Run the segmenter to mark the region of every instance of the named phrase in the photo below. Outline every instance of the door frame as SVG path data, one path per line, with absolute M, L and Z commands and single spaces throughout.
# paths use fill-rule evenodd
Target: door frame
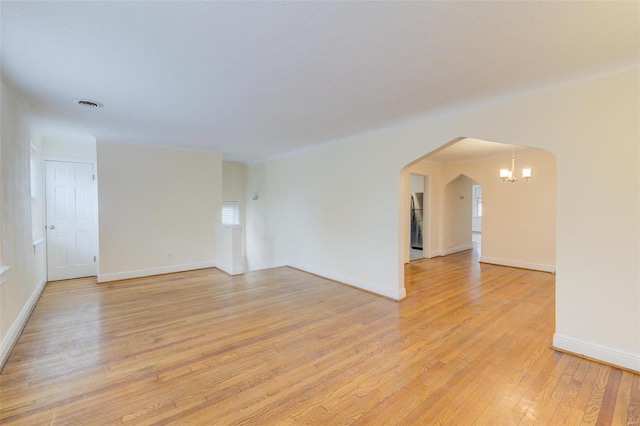
M 99 231 L 98 192 L 97 188 L 98 179 L 97 160 L 93 159 L 88 159 L 53 156 L 42 156 L 42 165 L 44 182 L 44 222 L 46 227 L 48 220 L 47 216 L 46 179 L 46 173 L 43 172 L 46 170 L 46 162 L 49 161 L 77 163 L 91 164 L 93 168 L 95 179 L 92 186 L 94 205 L 94 216 L 93 220 L 95 229 L 95 245 L 94 250 L 96 254 L 96 277 L 98 276 L 100 267 L 100 260 L 99 241 L 100 235 Z M 45 229 L 45 259 L 47 263 L 47 280 L 49 280 L 48 257 L 48 247 L 47 234 Z
M 406 213 L 410 218 L 411 210 L 411 176 L 419 176 L 423 178 L 423 222 L 422 226 L 423 232 L 423 258 L 431 258 L 430 241 L 430 224 L 431 202 L 430 198 L 431 192 L 430 186 L 431 182 L 430 176 L 419 173 L 414 173 L 409 171 L 408 175 L 408 186 L 407 184 L 408 192 L 407 197 L 408 201 Z M 408 240 L 409 250 L 411 250 L 410 225 L 410 221 L 409 219 L 408 234 Z M 409 262 L 410 260 L 410 254 L 409 256 Z

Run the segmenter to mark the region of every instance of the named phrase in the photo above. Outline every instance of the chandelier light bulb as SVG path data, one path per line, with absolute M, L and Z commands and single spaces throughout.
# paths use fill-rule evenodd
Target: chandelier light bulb
M 499 177 L 503 182 L 507 182 L 514 183 L 518 181 L 515 171 L 516 171 L 515 162 L 515 146 L 512 150 L 511 168 L 507 169 L 499 169 Z M 532 168 L 522 168 L 522 179 L 528 181 L 532 176 Z

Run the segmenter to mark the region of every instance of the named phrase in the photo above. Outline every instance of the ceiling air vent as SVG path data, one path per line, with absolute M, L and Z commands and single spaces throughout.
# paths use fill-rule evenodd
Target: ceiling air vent
M 77 104 L 87 108 L 99 108 L 103 107 L 103 104 L 99 102 L 91 100 L 85 99 L 74 99 L 74 100 Z

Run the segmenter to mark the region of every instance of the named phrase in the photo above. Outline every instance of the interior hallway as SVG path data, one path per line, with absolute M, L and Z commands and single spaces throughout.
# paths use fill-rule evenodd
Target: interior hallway
M 96 285 L 89 279 L 49 283 L 0 377 L 2 390 L 1 424 L 65 423 L 70 424 L 206 423 L 235 424 L 442 424 L 580 424 L 632 424 L 640 420 L 640 376 L 549 349 L 554 329 L 554 278 L 552 274 L 478 263 L 475 250 L 406 264 L 407 298 L 399 303 L 293 269 L 282 267 L 234 277 L 210 269 Z

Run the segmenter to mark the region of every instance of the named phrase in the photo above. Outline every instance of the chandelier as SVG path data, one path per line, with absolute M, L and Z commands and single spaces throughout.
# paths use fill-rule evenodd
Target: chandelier
M 499 174 L 500 180 L 501 178 L 503 182 L 507 182 L 514 183 L 520 180 L 516 177 L 515 156 L 515 146 L 512 151 L 511 168 L 507 169 L 500 169 Z M 532 168 L 522 168 L 521 179 L 528 181 L 532 176 Z

